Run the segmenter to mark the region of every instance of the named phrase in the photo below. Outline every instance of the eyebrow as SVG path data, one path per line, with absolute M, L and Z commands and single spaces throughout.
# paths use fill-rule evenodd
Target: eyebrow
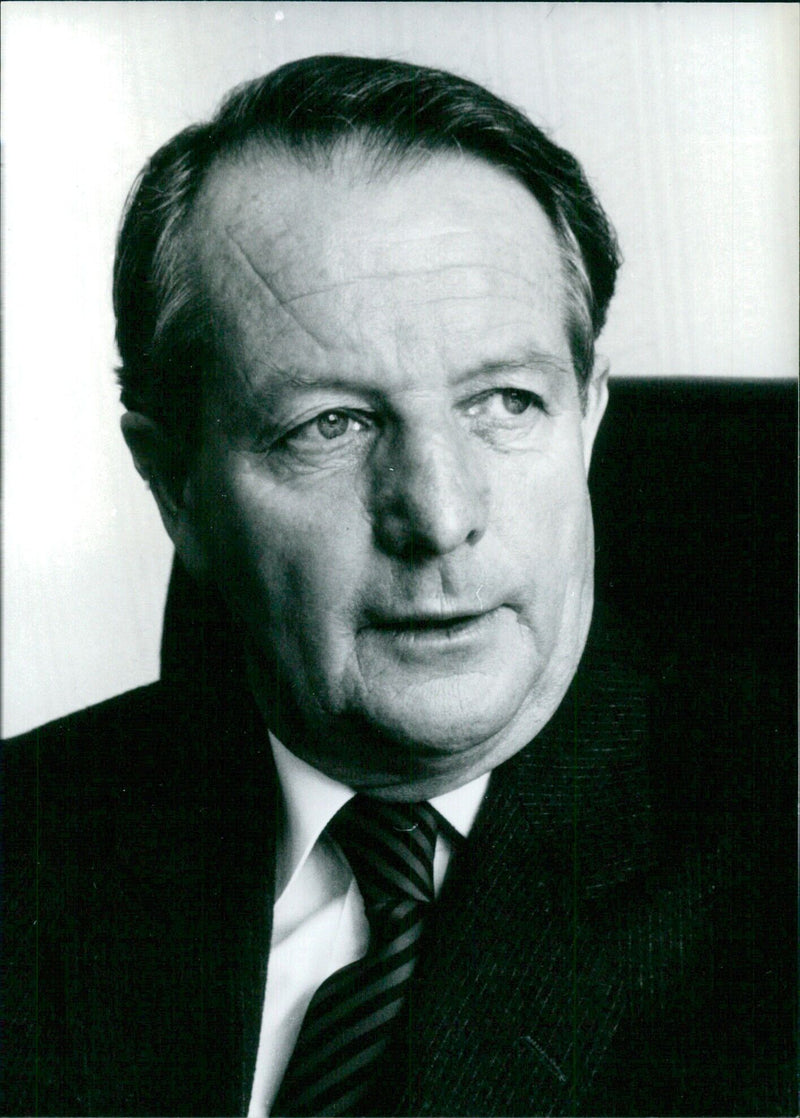
M 301 368 L 293 367 L 276 369 L 283 376 L 282 386 L 287 385 L 303 390 L 330 390 L 356 393 L 376 398 L 381 395 L 382 389 L 374 383 L 368 374 L 364 375 L 356 371 L 349 373 L 324 373 L 306 372 Z
M 575 374 L 572 364 L 548 352 L 530 348 L 496 359 L 489 359 L 459 375 L 456 379 L 456 384 L 475 379 L 480 379 L 498 374 L 517 370 L 536 371 L 570 377 Z
M 541 371 L 570 377 L 575 374 L 571 363 L 553 354 L 533 348 L 527 348 L 498 358 L 490 358 L 453 376 L 453 383 L 457 385 L 469 380 L 515 370 Z M 379 394 L 380 390 L 368 376 L 363 378 L 357 374 L 322 376 L 313 374 L 306 375 L 301 368 L 281 369 L 287 382 L 299 387 L 356 389 Z
M 519 370 L 539 372 L 551 377 L 570 378 L 575 375 L 571 364 L 553 354 L 533 348 L 526 348 L 500 357 L 487 359 L 454 375 L 450 381 L 451 387 L 459 387 L 472 382 L 487 380 L 498 375 Z M 363 376 L 355 372 L 344 374 L 321 374 L 303 371 L 302 367 L 274 368 L 283 377 L 280 384 L 271 386 L 271 392 L 255 394 L 270 406 L 274 406 L 276 396 L 280 394 L 281 388 L 289 385 L 301 390 L 355 392 L 376 402 L 384 395 L 384 391 L 369 375 Z

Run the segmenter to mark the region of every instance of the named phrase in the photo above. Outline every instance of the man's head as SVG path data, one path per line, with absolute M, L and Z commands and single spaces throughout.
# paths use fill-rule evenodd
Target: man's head
M 376 60 L 323 58 L 292 64 L 231 94 L 212 123 L 180 134 L 153 158 L 132 195 L 120 237 L 115 282 L 126 438 L 153 490 L 178 551 L 190 570 L 217 583 L 243 629 L 254 690 L 294 751 L 340 779 L 398 798 L 434 795 L 495 766 L 522 747 L 552 715 L 574 672 L 588 629 L 592 598 L 592 533 L 586 481 L 590 450 L 605 402 L 605 370 L 597 368 L 593 348 L 614 286 L 617 258 L 613 235 L 576 162 L 515 111 L 471 83 L 434 71 Z

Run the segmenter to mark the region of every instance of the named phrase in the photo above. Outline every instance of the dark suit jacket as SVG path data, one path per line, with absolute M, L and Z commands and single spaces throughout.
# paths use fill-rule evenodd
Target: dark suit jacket
M 761 684 L 740 708 L 694 679 L 691 689 L 648 684 L 621 666 L 608 642 L 592 645 L 558 713 L 530 746 L 495 772 L 473 833 L 456 858 L 427 928 L 408 1003 L 407 1068 L 387 1068 L 379 1112 L 408 1115 L 667 1114 L 793 1114 L 794 849 L 787 740 Z M 233 674 L 144 688 L 19 738 L 6 749 L 4 974 L 6 1114 L 245 1114 L 255 1058 L 269 945 L 274 865 L 276 781 L 263 723 Z

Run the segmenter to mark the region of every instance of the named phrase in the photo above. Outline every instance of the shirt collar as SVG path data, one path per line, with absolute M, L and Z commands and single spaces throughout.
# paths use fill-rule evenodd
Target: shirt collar
M 276 887 L 276 898 L 280 897 L 302 867 L 326 826 L 337 812 L 355 795 L 355 790 L 331 778 L 292 753 L 270 731 L 269 738 L 282 791 L 284 812 L 282 838 L 279 842 Z M 462 837 L 467 838 L 483 799 L 491 775 L 487 773 L 460 787 L 431 799 L 430 803 Z

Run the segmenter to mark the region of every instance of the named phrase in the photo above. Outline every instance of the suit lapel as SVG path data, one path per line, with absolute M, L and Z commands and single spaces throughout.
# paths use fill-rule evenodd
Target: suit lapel
M 80 981 L 93 1005 L 85 1016 L 92 1034 L 74 1038 L 86 1065 L 86 1092 L 79 1109 L 92 1113 L 246 1114 L 257 1049 L 271 931 L 276 803 L 272 755 L 261 718 L 246 693 L 223 694 L 205 689 L 192 696 L 165 691 L 162 721 L 144 745 L 143 754 L 170 756 L 169 768 L 160 761 L 154 765 L 155 777 L 143 776 L 130 788 L 129 805 L 115 810 L 114 877 L 98 878 L 82 925 L 88 929 L 87 942 L 79 948 Z
M 278 800 L 276 771 L 263 718 L 244 687 L 218 705 L 211 722 L 215 728 L 215 747 L 224 767 L 213 773 L 207 786 L 209 811 L 216 820 L 215 857 L 204 864 L 205 890 L 210 900 L 208 957 L 210 1010 L 206 1022 L 206 1046 L 210 1051 L 208 1068 L 199 1070 L 198 1081 L 210 1084 L 205 1093 L 208 1113 L 247 1113 L 257 1053 L 272 929 Z M 213 1077 L 208 1074 L 209 1066 L 216 1069 Z
M 648 815 L 644 761 L 645 698 L 637 684 L 612 669 L 583 669 L 555 717 L 530 746 L 493 775 L 488 795 L 469 841 L 457 855 L 430 928 L 410 998 L 410 1077 L 400 1114 L 575 1114 L 607 1050 L 626 1007 L 628 976 L 617 944 L 615 900 L 646 867 Z
M 241 702 L 246 702 L 245 749 L 241 751 L 231 779 L 233 785 L 222 865 L 227 877 L 222 883 L 219 908 L 216 913 L 220 941 L 227 945 L 222 954 L 221 989 L 233 1029 L 231 1047 L 234 1058 L 220 1084 L 214 1113 L 247 1113 L 256 1062 L 272 930 L 278 802 L 277 777 L 264 723 L 248 694 Z M 228 739 L 227 749 L 235 751 L 240 742 Z

